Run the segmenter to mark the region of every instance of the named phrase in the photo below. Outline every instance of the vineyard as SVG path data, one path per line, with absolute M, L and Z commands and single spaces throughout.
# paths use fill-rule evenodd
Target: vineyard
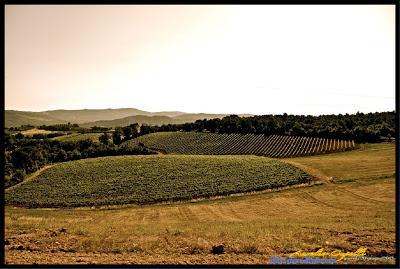
M 244 135 L 240 134 L 225 134 L 207 133 L 185 132 L 163 132 L 159 133 L 154 133 L 142 136 L 136 139 L 125 142 L 122 146 L 136 146 L 139 142 L 144 144 L 148 148 L 171 154 L 187 154 L 210 155 L 261 155 L 276 158 L 282 158 L 314 155 L 321 154 L 345 151 L 354 149 L 358 146 L 352 141 L 344 140 L 309 137 L 271 135 L 269 136 L 249 134 Z
M 22 183 L 10 189 L 6 190 L 5 197 L 6 204 L 33 207 L 67 207 L 122 204 L 148 204 L 162 202 L 186 200 L 262 190 L 309 182 L 312 178 L 300 169 L 277 160 L 252 156 L 189 156 L 150 155 L 146 156 L 128 156 L 106 157 L 87 159 L 56 164 L 35 178 Z

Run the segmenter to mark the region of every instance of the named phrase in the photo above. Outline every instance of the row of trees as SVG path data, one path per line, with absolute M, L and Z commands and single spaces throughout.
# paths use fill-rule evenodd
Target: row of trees
M 44 125 L 38 126 L 38 129 L 46 130 L 51 131 L 74 131 L 82 133 L 95 132 L 103 132 L 108 131 L 112 128 L 105 127 L 101 127 L 95 126 L 88 128 L 81 127 L 77 124 L 74 124 L 68 123 L 66 124 Z
M 129 154 L 152 154 L 155 153 L 141 146 L 130 149 L 118 146 L 123 142 L 152 132 L 171 131 L 192 131 L 203 132 L 252 134 L 277 135 L 290 135 L 342 139 L 354 139 L 357 143 L 372 142 L 380 142 L 384 138 L 395 138 L 395 112 L 382 112 L 380 113 L 358 113 L 354 114 L 313 116 L 279 115 L 266 115 L 241 118 L 235 115 L 228 116 L 221 119 L 199 120 L 192 123 L 156 126 L 140 125 L 136 123 L 128 126 L 115 128 L 111 136 L 108 132 L 110 128 L 93 127 L 92 130 L 98 132 L 104 132 L 99 138 L 100 143 L 96 143 L 90 140 L 84 140 L 76 142 L 63 142 L 47 139 L 54 135 L 34 135 L 36 139 L 25 137 L 20 133 L 13 135 L 6 130 L 5 135 L 5 177 L 6 187 L 20 182 L 26 174 L 32 173 L 49 163 L 66 161 L 92 157 Z M 48 130 L 61 131 L 70 131 L 82 127 L 72 124 L 64 125 L 40 126 Z M 23 130 L 30 126 L 23 126 Z
M 121 155 L 146 154 L 154 154 L 156 153 L 141 146 L 133 148 L 120 147 L 114 144 L 107 138 L 107 142 L 103 139 L 100 144 L 88 139 L 75 142 L 64 142 L 47 139 L 33 139 L 20 134 L 14 135 L 6 132 L 4 141 L 5 145 L 5 186 L 8 187 L 13 185 L 22 181 L 26 175 L 34 172 L 48 164 L 60 162 L 95 157 Z
M 153 132 L 170 131 L 189 131 L 223 133 L 259 134 L 270 135 L 291 135 L 354 140 L 358 143 L 373 142 L 380 142 L 384 138 L 391 138 L 395 137 L 395 112 L 379 112 L 366 114 L 362 113 L 340 115 L 304 116 L 282 114 L 284 115 L 267 115 L 248 117 L 240 117 L 235 115 L 231 115 L 220 119 L 198 120 L 192 123 L 178 124 L 171 124 L 159 126 L 142 126 L 142 131 L 140 135 Z
M 115 145 L 119 145 L 123 142 L 137 137 L 141 134 L 141 127 L 139 124 L 135 123 L 128 126 L 122 127 L 116 127 L 115 130 L 112 135 L 112 140 Z M 106 139 L 107 134 L 105 133 L 99 138 L 101 143 L 105 143 L 107 138 Z
M 22 125 L 19 127 L 11 127 L 7 129 L 10 131 L 24 131 L 29 130 L 35 128 L 35 126 L 31 125 Z

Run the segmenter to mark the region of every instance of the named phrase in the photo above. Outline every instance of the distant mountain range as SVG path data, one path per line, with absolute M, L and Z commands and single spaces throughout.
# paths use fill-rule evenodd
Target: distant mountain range
M 54 110 L 39 112 L 34 112 L 10 110 L 5 110 L 5 127 L 17 127 L 23 125 L 32 125 L 36 126 L 69 123 L 76 123 L 84 127 L 101 126 L 108 127 L 125 126 L 134 123 L 143 123 L 151 125 L 176 124 L 191 122 L 201 119 L 221 118 L 230 114 L 187 113 L 176 111 L 154 112 L 149 112 L 133 108 L 122 108 L 118 109 L 93 109 L 71 110 Z M 252 116 L 249 114 L 239 114 L 239 116 Z

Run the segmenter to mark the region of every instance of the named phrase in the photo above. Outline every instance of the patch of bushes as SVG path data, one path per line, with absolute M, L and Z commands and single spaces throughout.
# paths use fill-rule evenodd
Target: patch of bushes
M 156 154 L 156 152 L 140 146 L 131 148 L 121 148 L 112 144 L 100 144 L 88 139 L 80 141 L 74 142 L 69 141 L 65 142 L 54 140 L 49 140 L 49 135 L 53 136 L 56 134 L 35 134 L 33 139 L 19 135 L 14 136 L 6 132 L 4 141 L 5 145 L 5 163 L 4 168 L 5 187 L 7 188 L 22 181 L 26 174 L 30 174 L 38 170 L 48 164 L 67 161 L 77 160 L 87 158 L 106 156 L 127 155 L 133 155 L 142 154 L 140 155 Z

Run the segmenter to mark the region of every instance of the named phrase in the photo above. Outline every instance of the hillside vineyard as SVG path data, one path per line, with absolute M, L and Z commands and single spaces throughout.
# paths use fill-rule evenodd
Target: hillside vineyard
M 310 137 L 271 135 L 267 136 L 250 134 L 224 134 L 208 133 L 186 132 L 162 132 L 160 133 L 154 133 L 142 136 L 136 139 L 125 142 L 122 146 L 135 146 L 141 143 L 148 148 L 160 151 L 169 154 L 188 154 L 211 155 L 261 155 L 276 158 L 285 158 L 314 155 L 345 151 L 352 150 L 358 147 L 353 140 L 345 140 Z
M 6 204 L 11 205 L 33 207 L 69 207 L 103 205 L 136 204 L 148 204 L 179 201 L 211 197 L 286 187 L 293 185 L 310 183 L 312 177 L 296 167 L 278 160 L 253 156 L 209 156 L 157 155 L 147 156 L 140 155 L 136 156 L 118 156 L 94 158 L 67 162 L 57 164 L 38 176 L 33 180 L 27 181 L 6 191 Z

